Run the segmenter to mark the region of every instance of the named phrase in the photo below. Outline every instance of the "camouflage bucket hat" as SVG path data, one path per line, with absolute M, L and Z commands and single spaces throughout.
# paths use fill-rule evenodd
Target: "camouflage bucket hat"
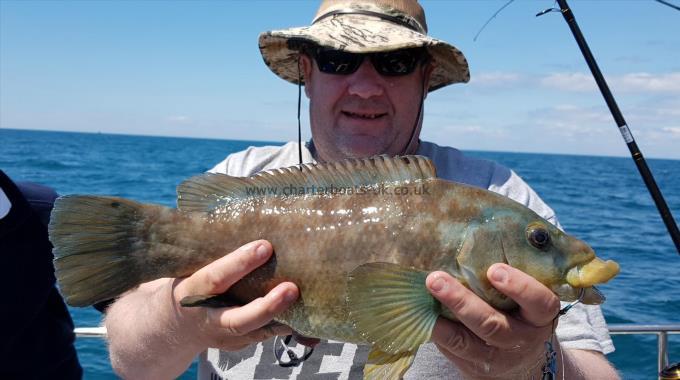
M 264 32 L 259 37 L 259 47 L 263 58 L 268 67 L 278 76 L 294 84 L 298 84 L 298 57 L 303 46 L 309 44 L 356 53 L 367 53 L 419 47 L 426 48 L 435 66 L 431 76 L 428 91 L 432 91 L 450 84 L 469 81 L 469 68 L 463 53 L 453 46 L 443 41 L 427 36 L 427 27 L 423 9 L 415 0 L 324 0 L 321 5 L 311 25 L 307 26 Z

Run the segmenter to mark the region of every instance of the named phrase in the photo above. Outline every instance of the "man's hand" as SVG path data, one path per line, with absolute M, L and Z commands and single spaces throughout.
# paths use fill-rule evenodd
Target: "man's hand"
M 545 342 L 549 340 L 553 327 L 553 319 L 559 311 L 560 303 L 556 295 L 532 277 L 516 269 L 504 264 L 494 264 L 489 268 L 487 275 L 493 286 L 519 304 L 519 310 L 511 315 L 497 310 L 484 301 L 445 272 L 433 272 L 428 277 L 426 283 L 432 294 L 459 319 L 460 323 L 441 318 L 437 320 L 432 335 L 432 340 L 446 357 L 457 365 L 465 376 L 476 378 L 504 378 L 539 377 L 541 365 L 545 362 Z
M 291 328 L 271 321 L 275 316 L 290 306 L 298 298 L 298 289 L 293 283 L 285 282 L 272 289 L 266 296 L 258 298 L 243 306 L 220 308 L 198 308 L 192 318 L 198 318 L 196 326 L 200 328 L 200 333 L 196 336 L 202 340 L 201 346 L 217 348 L 228 351 L 235 351 L 277 335 L 287 335 L 292 333 Z M 262 240 L 250 243 L 204 267 L 189 277 L 175 280 L 173 287 L 173 298 L 178 309 L 180 299 L 192 295 L 217 295 L 225 292 L 235 283 L 268 260 L 273 252 L 269 242 Z
M 179 305 L 180 300 L 189 295 L 207 295 L 223 293 L 243 277 L 266 262 L 272 254 L 272 246 L 264 240 L 250 243 L 204 267 L 189 277 L 180 279 L 161 279 L 146 283 L 117 300 L 108 311 L 106 316 L 111 362 L 117 373 L 125 378 L 169 378 L 176 377 L 186 370 L 195 356 L 209 347 L 234 351 L 276 335 L 286 335 L 292 333 L 289 327 L 272 322 L 273 318 L 288 307 L 297 299 L 299 292 L 295 284 L 288 282 L 281 283 L 264 296 L 242 306 L 217 309 L 203 308 L 184 308 Z

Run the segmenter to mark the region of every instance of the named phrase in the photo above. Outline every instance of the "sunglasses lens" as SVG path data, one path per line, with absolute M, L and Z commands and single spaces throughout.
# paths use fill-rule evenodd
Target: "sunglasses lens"
M 407 75 L 413 72 L 423 54 L 421 49 L 405 49 L 395 51 L 380 53 L 375 53 L 372 57 L 372 61 L 377 71 L 381 74 L 387 76 L 398 76 Z
M 320 71 L 324 73 L 331 74 L 344 75 L 353 73 L 359 67 L 364 57 L 360 55 L 337 50 L 320 50 L 316 52 L 315 58 Z
M 370 56 L 371 61 L 375 68 L 381 75 L 390 76 L 401 76 L 411 74 L 424 56 L 426 52 L 421 48 L 406 49 L 384 52 L 365 54 L 359 54 L 336 50 L 327 49 L 319 49 L 315 51 L 313 55 L 321 72 L 329 74 L 347 75 L 355 72 L 362 63 L 364 56 Z

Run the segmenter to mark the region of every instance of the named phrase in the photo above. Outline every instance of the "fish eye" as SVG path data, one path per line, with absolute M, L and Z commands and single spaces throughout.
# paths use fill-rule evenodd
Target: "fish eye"
M 527 231 L 527 238 L 530 243 L 535 247 L 539 249 L 545 249 L 550 243 L 550 235 L 549 231 L 545 228 L 541 226 L 534 225 L 530 225 Z

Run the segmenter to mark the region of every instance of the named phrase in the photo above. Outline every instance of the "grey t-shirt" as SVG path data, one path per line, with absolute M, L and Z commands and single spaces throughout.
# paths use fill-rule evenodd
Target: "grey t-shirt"
M 296 366 L 281 366 L 279 362 L 288 363 L 289 359 L 286 354 L 281 355 L 283 339 L 277 337 L 236 352 L 229 352 L 210 349 L 200 355 L 198 379 L 349 379 L 362 378 L 369 347 L 331 341 L 323 341 L 315 347 L 313 354 Z M 429 157 L 435 164 L 438 177 L 487 189 L 499 193 L 525 205 L 550 222 L 560 227 L 555 214 L 522 179 L 511 170 L 491 161 L 468 157 L 452 147 L 443 147 L 427 142 L 421 142 L 417 154 Z M 556 334 L 563 348 L 591 350 L 607 354 L 615 350 L 608 332 L 600 307 L 578 304 L 559 320 Z M 291 142 L 282 146 L 250 147 L 244 151 L 232 154 L 210 171 L 235 176 L 250 176 L 260 171 L 298 165 L 298 143 Z M 456 379 L 461 377 L 456 369 L 438 350 L 432 343 L 420 346 L 412 366 L 405 374 L 405 379 L 423 379 L 436 378 Z M 304 356 L 304 346 L 292 342 L 287 344 L 298 357 Z M 305 145 L 302 149 L 303 162 L 315 162 L 311 151 Z

